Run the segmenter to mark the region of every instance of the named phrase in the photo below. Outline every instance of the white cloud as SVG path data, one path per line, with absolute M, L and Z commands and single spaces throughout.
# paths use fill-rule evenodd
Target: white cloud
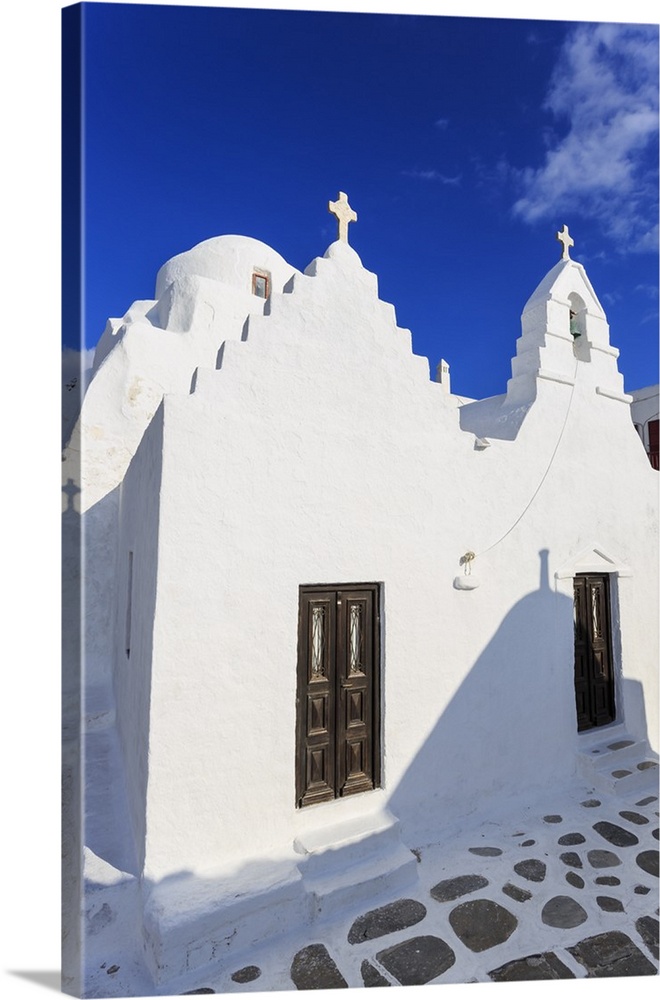
M 657 285 L 652 285 L 644 283 L 641 283 L 635 286 L 634 291 L 639 292 L 652 299 L 658 299 L 659 290 Z
M 435 124 L 437 128 L 443 130 L 447 128 L 449 124 L 449 119 L 445 118 L 441 118 L 436 120 Z
M 658 32 L 654 26 L 602 24 L 578 26 L 569 32 L 553 74 L 544 106 L 554 117 L 557 130 L 546 136 L 547 149 L 543 165 L 515 172 L 522 192 L 512 211 L 526 222 L 572 212 L 598 219 L 606 233 L 616 241 L 620 250 L 657 250 L 658 181 L 655 143 L 658 131 Z
M 437 181 L 443 184 L 456 186 L 460 184 L 461 180 L 461 175 L 450 177 L 445 175 L 440 172 L 433 169 L 422 170 L 416 169 L 408 170 L 402 172 L 404 176 L 422 180 Z

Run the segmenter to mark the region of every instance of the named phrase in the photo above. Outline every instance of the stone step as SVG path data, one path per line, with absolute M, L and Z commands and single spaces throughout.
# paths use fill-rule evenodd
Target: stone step
M 372 896 L 388 891 L 396 891 L 414 883 L 417 878 L 417 859 L 400 841 L 399 820 L 383 808 L 378 812 L 321 828 L 299 835 L 294 842 L 294 848 L 301 857 L 298 867 L 303 877 L 304 888 L 313 900 L 314 914 L 318 916 L 336 913 L 348 905 L 357 904 L 365 898 L 365 892 Z
M 337 857 L 325 872 L 303 877 L 303 885 L 312 898 L 315 918 L 332 916 L 351 906 L 360 906 L 368 897 L 370 906 L 382 896 L 408 889 L 418 881 L 418 861 L 410 851 L 400 843 L 395 849 L 346 868 Z
M 647 741 L 634 739 L 623 731 L 615 735 L 611 734 L 608 740 L 595 743 L 581 751 L 578 757 L 578 767 L 581 774 L 597 788 L 623 797 L 658 788 L 658 755 L 649 748 Z
M 294 850 L 302 857 L 298 867 L 307 875 L 322 874 L 335 855 L 341 853 L 342 864 L 346 867 L 358 864 L 395 849 L 400 845 L 399 820 L 386 809 L 381 809 L 374 813 L 310 830 L 298 835 L 294 841 Z
M 615 792 L 622 796 L 637 795 L 647 791 L 657 793 L 658 787 L 658 762 L 647 758 L 634 766 L 621 768 L 631 773 L 615 777 Z
M 235 953 L 249 953 L 255 946 L 278 939 L 291 927 L 308 925 L 312 918 L 311 901 L 305 892 L 301 875 L 295 864 L 257 861 L 246 863 L 241 870 L 214 877 L 189 879 L 184 876 L 165 879 L 154 887 L 144 905 L 143 951 L 148 968 L 157 985 L 169 981 L 175 983 L 200 970 L 212 969 Z
M 598 769 L 608 769 L 611 763 L 617 767 L 620 761 L 623 767 L 626 760 L 642 759 L 649 749 L 646 741 L 636 740 L 626 735 L 624 735 L 616 739 L 599 743 L 581 753 Z

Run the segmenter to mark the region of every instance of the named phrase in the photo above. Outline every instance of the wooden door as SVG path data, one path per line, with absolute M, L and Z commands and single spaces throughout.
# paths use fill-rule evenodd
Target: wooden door
M 653 468 L 657 470 L 660 469 L 660 448 L 659 419 L 649 420 L 648 426 L 649 444 L 648 454 L 650 462 Z
M 580 574 L 574 580 L 575 693 L 578 724 L 578 732 L 609 724 L 615 720 L 614 681 L 612 663 L 609 586 L 608 575 Z
M 304 806 L 372 789 L 380 783 L 380 721 L 379 590 L 376 584 L 349 584 L 324 587 L 300 587 L 298 658 L 296 804 Z

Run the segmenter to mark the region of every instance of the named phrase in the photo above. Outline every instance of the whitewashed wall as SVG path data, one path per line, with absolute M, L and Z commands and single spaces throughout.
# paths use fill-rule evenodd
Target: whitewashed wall
M 377 281 L 347 244 L 335 243 L 302 274 L 257 240 L 221 236 L 171 260 L 159 272 L 155 300 L 134 304 L 122 321 L 110 321 L 97 352 L 94 375 L 64 465 L 72 486 L 65 523 L 75 532 L 81 512 L 85 539 L 86 665 L 89 700 L 104 699 L 115 707 L 130 825 L 142 878 L 145 955 L 157 981 L 211 960 L 218 940 L 239 948 L 276 932 L 282 922 L 311 919 L 295 849 L 348 818 L 368 833 L 393 816 L 408 847 L 430 842 L 458 823 L 573 780 L 581 739 L 576 730 L 572 582 L 577 572 L 610 573 L 617 721 L 631 736 L 657 744 L 657 479 L 635 430 L 604 313 L 581 265 L 562 260 L 544 277 L 525 305 L 506 394 L 464 404 L 429 377 L 427 360 L 412 355 L 410 332 L 397 327 L 394 308 L 378 299 Z M 380 583 L 382 606 L 382 782 L 374 791 L 303 809 L 295 808 L 297 622 L 300 584 Z M 267 303 L 250 293 L 253 270 L 269 274 L 273 293 Z M 465 552 L 473 550 L 472 590 L 456 589 Z M 568 310 L 576 311 L 582 336 L 573 341 Z M 128 592 L 131 604 L 130 655 L 126 654 Z
M 604 315 L 580 265 L 560 261 L 527 304 L 507 396 L 463 407 L 429 379 L 426 361 L 411 354 L 409 333 L 396 327 L 393 309 L 377 299 L 376 281 L 345 244 L 335 244 L 282 294 L 274 294 L 268 315 L 249 319 L 246 340 L 226 342 L 219 369 L 199 369 L 193 393 L 165 396 L 149 739 L 146 872 L 154 880 L 182 869 L 210 872 L 259 854 L 287 857 L 295 835 L 349 815 L 375 813 L 384 803 L 400 819 L 408 844 L 422 842 L 445 824 L 494 801 L 571 780 L 578 743 L 573 682 L 572 575 L 583 567 L 627 574 L 612 588 L 622 628 L 617 655 L 619 715 L 634 735 L 646 735 L 635 681 L 645 684 L 648 725 L 657 732 L 654 625 L 657 594 L 652 558 L 657 483 L 633 428 Z M 373 793 L 297 811 L 294 800 L 297 608 L 299 584 L 379 581 L 383 591 L 383 788 Z M 569 295 L 579 295 L 585 312 L 585 360 L 579 360 L 568 326 Z M 472 549 L 480 587 L 468 592 L 454 589 L 460 556 Z M 140 492 L 148 489 L 139 454 L 130 469 Z M 489 438 L 489 448 L 474 447 L 476 434 Z
M 631 416 L 646 449 L 649 449 L 649 421 L 659 418 L 659 385 L 654 385 L 632 391 Z
M 136 457 L 141 473 L 139 477 L 127 474 L 120 489 L 120 529 L 117 541 L 117 579 L 122 585 L 117 588 L 114 601 L 115 617 L 113 634 L 114 684 L 118 733 L 124 761 L 124 779 L 128 802 L 130 827 L 140 872 L 145 863 L 146 805 L 151 714 L 151 682 L 153 651 L 153 625 L 158 577 L 159 524 L 158 507 L 162 469 L 162 406 L 152 420 L 140 443 Z
M 63 481 L 79 491 L 69 500 L 65 494 L 63 503 L 82 515 L 82 533 L 85 540 L 88 580 L 84 621 L 83 648 L 89 698 L 95 702 L 107 701 L 110 694 L 114 649 L 112 638 L 116 612 L 116 553 L 118 488 L 146 429 L 166 392 L 188 393 L 198 365 L 215 366 L 220 345 L 226 340 L 240 339 L 247 316 L 264 312 L 264 300 L 252 294 L 251 275 L 255 266 L 271 276 L 272 289 L 280 291 L 296 272 L 281 256 L 261 242 L 247 237 L 224 236 L 212 238 L 166 263 L 157 276 L 155 299 L 134 302 L 122 319 L 110 319 L 96 349 L 92 378 L 84 397 L 81 414 L 64 454 Z M 77 629 L 77 609 L 65 625 L 71 633 Z

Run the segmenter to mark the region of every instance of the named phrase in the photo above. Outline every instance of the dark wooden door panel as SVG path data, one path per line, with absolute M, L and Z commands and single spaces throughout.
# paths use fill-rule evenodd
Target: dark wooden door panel
M 612 666 L 609 579 L 607 575 L 579 574 L 574 581 L 574 636 L 575 658 L 575 689 L 578 730 L 582 731 L 611 723 L 615 718 L 614 679 Z
M 345 796 L 368 790 L 374 787 L 374 783 L 371 774 L 369 742 L 365 737 L 361 739 L 350 739 L 346 741 L 344 757 L 346 778 L 340 790 L 340 795 Z
M 328 709 L 329 697 L 328 692 L 322 695 L 308 694 L 308 709 L 307 736 L 327 735 L 329 731 L 329 714 Z
M 374 591 L 346 590 L 338 593 L 338 667 L 339 695 L 342 707 L 338 735 L 338 794 L 347 795 L 373 787 L 373 770 L 371 765 L 373 684 L 374 668 Z
M 301 804 L 310 804 L 334 798 L 335 778 L 334 733 L 335 700 L 334 671 L 336 615 L 333 593 L 320 592 L 313 595 L 301 594 L 299 624 L 298 735 L 299 759 L 297 773 L 297 797 Z
M 301 806 L 370 789 L 377 785 L 379 778 L 379 682 L 378 586 L 371 584 L 329 588 L 301 588 L 299 624 L 297 771 L 296 803 Z
M 362 729 L 367 721 L 365 717 L 364 706 L 365 699 L 362 691 L 356 690 L 346 691 L 345 704 L 346 717 L 345 722 L 345 729 L 348 734 L 351 730 Z
M 660 437 L 659 428 L 660 423 L 658 419 L 650 420 L 648 425 L 649 443 L 649 457 L 652 467 L 657 470 L 660 468 L 660 450 L 659 441 Z

